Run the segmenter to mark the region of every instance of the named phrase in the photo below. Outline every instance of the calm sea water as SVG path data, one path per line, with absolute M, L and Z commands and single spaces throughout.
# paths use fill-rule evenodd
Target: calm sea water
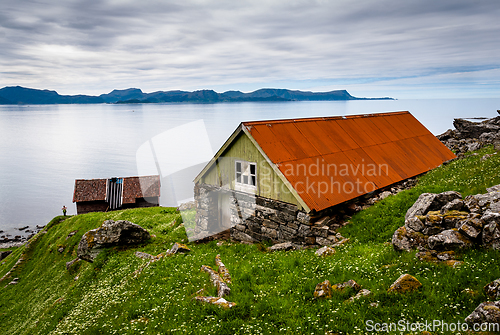
M 49 220 L 60 213 L 63 205 L 68 206 L 68 215 L 77 212 L 72 200 L 75 179 L 107 178 L 115 176 L 133 176 L 146 173 L 156 173 L 156 169 L 137 161 L 149 159 L 148 152 L 155 149 L 162 175 L 162 205 L 177 205 L 177 201 L 188 198 L 192 191 L 192 180 L 201 169 L 210 156 L 224 143 L 241 121 L 374 113 L 390 111 L 409 111 L 434 134 L 439 134 L 452 127 L 453 117 L 495 117 L 500 106 L 500 99 L 458 99 L 454 100 L 420 100 L 256 103 L 102 105 L 54 105 L 0 106 L 0 229 L 12 234 L 15 227 L 45 225 Z M 168 157 L 159 157 L 158 150 L 169 153 Z M 191 127 L 182 127 L 194 121 L 199 121 Z M 163 141 L 165 148 L 159 148 Z

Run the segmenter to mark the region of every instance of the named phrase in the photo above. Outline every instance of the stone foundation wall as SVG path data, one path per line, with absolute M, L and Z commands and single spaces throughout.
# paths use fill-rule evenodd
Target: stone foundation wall
M 275 243 L 292 241 L 296 243 L 310 245 L 330 245 L 338 241 L 336 234 L 329 226 L 332 220 L 328 217 L 324 217 L 316 221 L 308 214 L 301 210 L 295 205 L 236 191 L 229 190 L 206 184 L 196 184 L 195 189 L 195 196 L 197 212 L 196 217 L 196 228 L 195 233 L 198 237 L 209 236 L 215 233 L 230 229 L 231 237 L 237 240 L 253 242 L 266 240 Z M 230 224 L 219 221 L 219 200 L 222 194 L 229 198 Z

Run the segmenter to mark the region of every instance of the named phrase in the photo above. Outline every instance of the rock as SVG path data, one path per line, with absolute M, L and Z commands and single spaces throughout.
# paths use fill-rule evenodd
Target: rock
M 6 257 L 12 253 L 12 250 L 8 250 L 4 251 L 0 251 L 0 260 L 2 260 L 6 258 Z
M 388 290 L 388 292 L 391 292 L 404 293 L 413 291 L 419 288 L 419 287 L 423 285 L 414 277 L 408 274 L 403 274 L 394 282 Z
M 447 131 L 442 134 L 435 136 L 441 141 L 445 141 L 449 139 L 454 137 L 454 133 L 455 131 L 451 129 L 448 129 Z
M 177 242 L 172 246 L 172 248 L 166 253 L 171 254 L 182 253 L 186 253 L 191 251 L 192 250 L 185 245 Z
M 339 241 L 339 240 L 336 235 L 328 235 L 327 239 L 333 243 L 335 243 Z
M 432 227 L 439 227 L 442 225 L 443 221 L 443 216 L 439 214 L 441 213 L 438 211 L 431 211 L 430 213 L 429 211 L 425 217 L 425 226 Z M 423 232 L 426 234 L 429 234 L 427 233 Z
M 217 288 L 218 296 L 218 297 L 222 297 L 230 294 L 231 290 L 218 274 L 212 268 L 208 266 L 202 265 L 201 269 L 200 270 L 209 274 L 213 285 Z
M 453 251 L 443 251 L 445 252 L 440 252 L 436 254 L 437 259 L 441 261 L 455 260 L 455 252 Z
M 220 297 L 215 297 L 207 296 L 209 297 L 203 296 L 197 296 L 193 298 L 198 301 L 212 304 L 220 306 L 226 308 L 231 308 L 233 307 L 237 304 L 233 302 L 229 302 L 225 299 Z
M 483 215 L 482 219 L 485 224 L 483 228 L 481 239 L 483 247 L 491 248 L 496 250 L 500 250 L 500 213 L 489 213 L 484 215 Z
M 297 214 L 297 220 L 302 223 L 306 225 L 310 225 L 310 221 L 311 219 L 309 215 L 309 214 L 304 213 L 299 211 Z
M 481 216 L 478 214 L 471 213 L 467 219 L 467 220 L 463 221 L 463 222 L 459 228 L 460 233 L 461 233 L 472 239 L 478 238 L 477 237 L 481 234 L 483 226 L 483 221 L 481 220 Z
M 484 324 L 482 323 L 491 324 L 500 324 L 500 301 L 496 301 L 494 302 L 484 302 L 479 305 L 470 315 L 466 317 L 465 322 L 472 326 L 474 324 Z
M 226 283 L 231 284 L 231 276 L 228 270 L 225 266 L 223 262 L 221 260 L 220 255 L 216 255 L 215 262 L 218 267 L 218 272 L 221 277 Z
M 389 191 L 385 191 L 383 192 L 378 196 L 380 200 L 382 200 L 386 198 L 391 195 L 393 194 Z
M 356 295 L 352 297 L 347 300 L 348 302 L 352 302 L 362 297 L 370 295 L 371 293 L 372 292 L 367 289 L 361 289 Z
M 462 221 L 466 220 L 469 216 L 468 212 L 452 210 L 447 212 L 443 215 L 443 219 L 442 226 L 448 229 L 454 228 L 458 228 L 462 225 Z
M 500 192 L 500 184 L 498 185 L 496 185 L 486 189 L 488 193 L 495 192 Z
M 482 146 L 480 142 L 473 142 L 471 143 L 470 143 L 466 145 L 467 147 L 467 151 L 474 151 L 479 150 Z
M 331 284 L 330 284 L 329 280 L 325 280 L 325 281 L 316 285 L 314 293 L 314 297 L 319 299 L 320 298 L 328 299 L 331 298 L 332 292 Z
M 422 193 L 416 201 L 411 208 L 409 208 L 405 216 L 405 221 L 409 218 L 413 216 L 421 215 L 425 215 L 428 211 L 432 210 L 432 205 L 437 195 L 432 193 Z
M 430 236 L 428 240 L 428 244 L 430 249 L 441 250 L 455 250 L 455 249 L 471 247 L 473 244 L 467 237 L 459 233 L 457 229 L 450 229 L 442 232 L 436 235 Z
M 451 211 L 461 211 L 465 206 L 465 205 L 462 199 L 455 199 L 445 204 L 441 209 L 441 214 L 445 214 Z
M 253 243 L 258 241 L 249 235 L 236 229 L 231 229 L 231 237 L 235 240 L 239 241 Z
M 479 136 L 479 141 L 485 143 L 491 143 L 496 137 L 496 133 L 494 132 L 487 132 L 489 133 L 484 133 Z
M 116 221 L 110 220 L 106 220 L 99 228 L 88 231 L 82 237 L 78 246 L 77 256 L 81 259 L 91 262 L 95 259 L 101 250 L 103 248 L 120 245 L 128 245 L 141 243 L 151 238 L 149 232 L 140 226 L 131 222 L 123 220 Z
M 317 236 L 316 239 L 316 243 L 323 246 L 329 246 L 333 244 L 332 240 L 331 240 L 327 238 Z
M 327 246 L 324 246 L 320 248 L 315 252 L 315 255 L 320 256 L 327 256 L 332 255 L 335 253 L 335 249 Z
M 69 270 L 70 270 L 71 266 L 76 263 L 80 261 L 82 259 L 78 258 L 77 258 L 73 259 L 73 260 L 66 263 L 66 269 Z
M 423 246 L 427 244 L 427 238 L 424 234 L 407 229 L 404 226 L 397 229 L 393 235 L 392 239 L 392 243 L 395 250 L 400 251 L 410 251 L 418 246 Z
M 296 249 L 296 245 L 291 242 L 286 242 L 282 243 L 276 244 L 268 248 L 268 251 L 285 251 L 292 250 Z
M 65 247 L 63 246 L 60 247 L 56 250 L 60 253 L 62 253 L 64 251 Z
M 405 220 L 405 226 L 407 230 L 409 229 L 416 232 L 420 232 L 424 227 L 424 224 L 419 217 L 415 216 L 412 216 Z
M 465 200 L 465 204 L 468 208 L 470 212 L 481 214 L 487 213 L 487 211 L 500 213 L 500 192 L 487 192 L 489 193 L 468 196 Z
M 477 139 L 484 133 L 494 132 L 498 132 L 500 128 L 499 126 L 485 122 L 472 122 L 464 119 L 456 118 L 453 123 L 457 131 L 460 135 L 460 138 L 468 138 Z
M 136 251 L 135 254 L 136 257 L 143 259 L 152 259 L 155 257 L 152 255 L 144 252 Z
M 461 200 L 462 199 L 462 195 L 458 192 L 454 191 L 447 191 L 437 194 L 437 195 L 433 204 L 437 210 L 438 209 L 441 208 L 447 204 L 457 199 Z
M 484 287 L 484 290 L 488 298 L 492 300 L 500 300 L 500 279 L 497 279 L 492 282 L 488 284 Z
M 427 227 L 422 230 L 422 233 L 426 236 L 428 236 L 438 234 L 445 230 L 445 228 L 438 226 L 430 226 L 432 227 Z
M 361 285 L 358 284 L 358 283 L 351 279 L 346 282 L 338 284 L 336 284 L 332 286 L 332 290 L 341 291 L 348 287 L 352 288 L 357 291 L 357 290 L 361 289 Z
M 79 231 L 77 230 L 73 230 L 75 231 L 72 231 L 67 235 L 66 240 L 67 240 L 73 236 Z

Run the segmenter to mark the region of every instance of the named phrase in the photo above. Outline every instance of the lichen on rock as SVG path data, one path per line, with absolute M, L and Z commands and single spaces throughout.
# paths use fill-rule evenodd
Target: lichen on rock
M 316 285 L 314 292 L 314 298 L 320 299 L 319 298 L 327 299 L 331 298 L 332 294 L 332 287 L 329 280 L 325 280 L 325 281 L 320 283 Z
M 94 260 L 103 248 L 114 246 L 136 244 L 141 243 L 151 238 L 149 232 L 140 226 L 129 221 L 123 220 L 114 221 L 112 220 L 106 220 L 99 228 L 88 231 L 82 237 L 78 246 L 77 256 L 81 259 L 91 262 Z
M 388 290 L 388 292 L 405 293 L 413 291 L 417 289 L 423 285 L 413 276 L 408 274 L 403 274 L 394 282 Z

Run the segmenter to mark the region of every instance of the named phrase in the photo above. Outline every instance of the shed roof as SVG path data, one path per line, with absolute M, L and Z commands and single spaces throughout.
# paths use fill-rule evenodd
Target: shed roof
M 214 158 L 200 174 L 197 180 L 227 147 L 240 131 L 245 132 L 277 173 L 306 209 L 319 211 L 411 177 L 427 172 L 456 156 L 414 117 L 408 112 L 393 112 L 387 113 L 329 117 L 247 122 L 243 122 Z
M 147 197 L 160 197 L 160 175 L 153 175 L 151 176 L 129 177 L 123 178 L 123 204 L 131 203 L 135 203 L 135 199 Z M 106 200 L 106 191 L 107 179 L 92 179 L 88 180 L 80 179 L 76 179 L 75 184 L 73 202 L 98 201 L 102 201 Z

